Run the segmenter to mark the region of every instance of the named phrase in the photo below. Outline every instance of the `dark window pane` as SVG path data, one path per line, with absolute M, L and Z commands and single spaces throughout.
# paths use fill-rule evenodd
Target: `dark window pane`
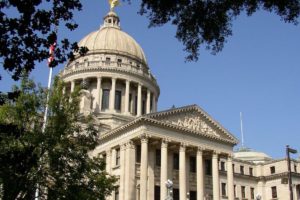
M 245 196 L 245 186 L 241 186 L 241 192 L 242 198 L 245 198 L 246 194 Z
M 276 186 L 272 187 L 271 188 L 272 194 L 272 198 L 277 198 L 277 190 Z
M 173 200 L 179 200 L 179 189 L 174 188 L 173 191 Z
M 116 149 L 116 166 L 119 166 L 120 164 L 120 149 Z
M 122 95 L 121 91 L 115 91 L 115 110 L 119 110 L 120 112 L 121 108 L 121 100 L 122 96 L 120 95 Z
M 275 166 L 273 166 L 269 168 L 271 169 L 270 170 L 271 174 L 274 174 L 275 172 Z
M 212 165 L 211 160 L 206 159 L 205 162 L 205 174 L 208 175 L 212 175 Z
M 243 176 L 244 172 L 244 166 L 240 166 L 240 172 Z
M 154 193 L 154 199 L 156 200 L 160 200 L 160 186 L 155 186 L 155 192 L 154 190 L 155 195 Z
M 178 170 L 179 170 L 179 154 L 175 153 L 173 155 L 173 169 Z
M 225 162 L 223 161 L 221 161 L 221 171 L 225 171 Z
M 197 200 L 197 192 L 195 191 L 190 191 L 190 200 Z
M 141 147 L 142 146 L 138 145 L 136 147 L 136 162 L 139 163 L 141 162 Z
M 253 176 L 253 168 L 250 167 L 249 170 L 249 175 L 252 176 Z
M 102 107 L 101 105 L 102 110 L 110 108 L 109 107 L 109 100 L 110 90 L 106 89 L 103 89 L 102 96 Z
M 222 196 L 226 196 L 226 183 L 221 183 L 221 192 Z
M 156 163 L 155 161 L 156 165 L 157 166 L 161 166 L 161 150 L 160 149 L 156 149 Z
M 255 196 L 254 192 L 254 188 L 250 188 L 251 198 L 252 199 L 254 199 L 254 194 Z
M 196 157 L 192 156 L 190 156 L 190 172 L 191 172 L 195 173 L 196 171 Z

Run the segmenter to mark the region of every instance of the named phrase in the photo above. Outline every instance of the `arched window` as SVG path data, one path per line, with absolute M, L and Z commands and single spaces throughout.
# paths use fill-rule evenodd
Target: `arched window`
M 110 90 L 108 89 L 103 89 L 102 96 L 102 102 L 101 109 L 104 110 L 109 108 L 109 100 Z

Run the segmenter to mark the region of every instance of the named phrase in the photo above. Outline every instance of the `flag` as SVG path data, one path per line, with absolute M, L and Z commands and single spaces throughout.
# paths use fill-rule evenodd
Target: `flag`
M 49 68 L 51 64 L 54 60 L 54 56 L 56 44 L 56 42 L 54 42 L 54 43 L 50 45 L 49 50 L 48 66 Z

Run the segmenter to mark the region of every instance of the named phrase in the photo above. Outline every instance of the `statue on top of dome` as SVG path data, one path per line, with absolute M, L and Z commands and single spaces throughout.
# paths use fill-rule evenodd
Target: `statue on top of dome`
M 110 8 L 110 9 L 112 12 L 114 8 L 120 4 L 119 1 L 120 0 L 109 0 Z

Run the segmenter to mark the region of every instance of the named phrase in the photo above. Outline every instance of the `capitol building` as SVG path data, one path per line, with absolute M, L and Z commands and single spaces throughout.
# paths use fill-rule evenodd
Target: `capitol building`
M 100 154 L 106 161 L 106 173 L 116 176 L 118 188 L 106 200 L 165 200 L 168 196 L 172 196 L 174 200 L 250 200 L 254 199 L 269 200 L 286 200 L 290 198 L 288 179 L 287 159 L 274 159 L 263 153 L 245 148 L 236 151 L 232 150 L 238 143 L 237 138 L 197 105 L 188 105 L 183 107 L 160 111 L 156 110 L 161 90 L 152 72 L 142 48 L 133 38 L 121 29 L 119 16 L 112 10 L 104 18 L 103 25 L 97 30 L 84 37 L 78 44 L 88 48 L 89 52 L 85 56 L 76 55 L 75 59 L 67 64 L 60 74 L 66 85 L 65 92 L 70 93 L 77 87 L 81 88 L 81 95 L 80 112 L 84 115 L 94 114 L 95 121 L 100 128 L 99 145 L 91 154 L 95 156 Z M 291 160 L 292 189 L 294 200 L 300 200 L 300 160 Z M 173 181 L 172 187 L 168 189 L 166 185 L 167 180 Z

